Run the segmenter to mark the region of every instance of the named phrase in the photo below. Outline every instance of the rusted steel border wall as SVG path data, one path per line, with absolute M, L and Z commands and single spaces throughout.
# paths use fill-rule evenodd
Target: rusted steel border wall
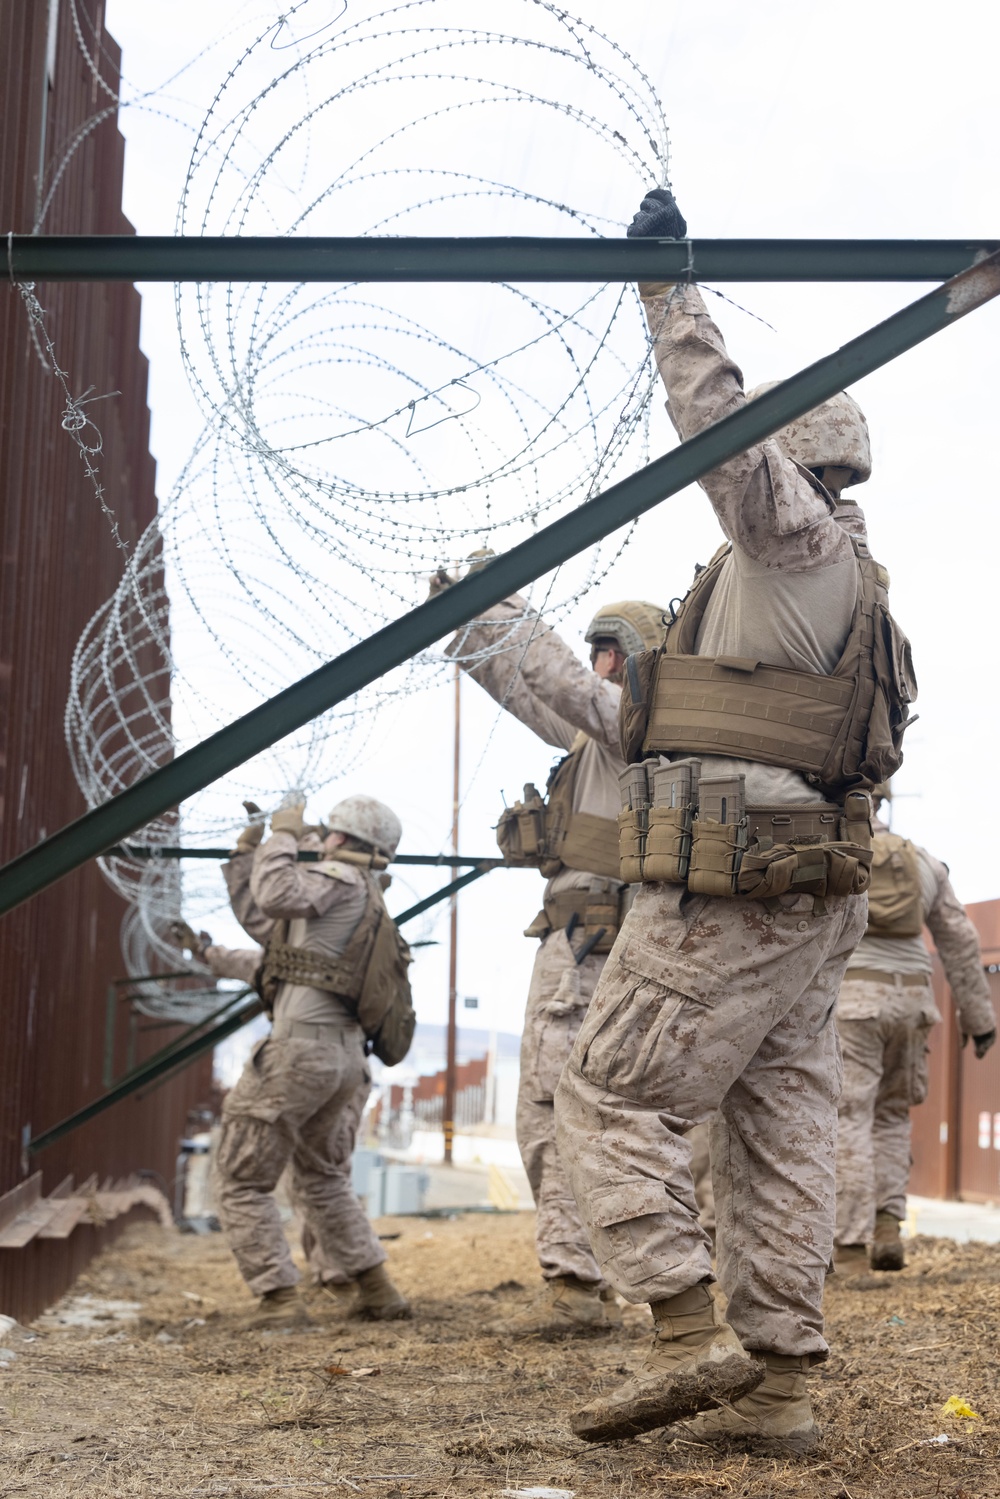
M 916 1195 L 1000 1203 L 1000 1047 L 995 1047 L 983 1060 L 976 1060 L 971 1045 L 962 1050 L 952 999 L 939 958 L 933 954 L 935 997 L 944 1022 L 933 1030 L 930 1042 L 930 1070 L 928 1099 L 913 1111 L 911 1191 Z M 970 904 L 967 909 L 979 933 L 983 961 L 988 971 L 995 1009 L 1000 1012 L 1000 899 Z
M 39 363 L 18 290 L 9 284 L 0 288 L 0 856 L 4 862 L 85 810 L 69 768 L 62 727 L 73 647 L 88 620 L 115 589 L 123 562 L 70 436 L 61 427 L 62 404 L 58 382 Z M 209 1061 L 137 1099 L 129 1099 L 27 1163 L 23 1142 L 100 1094 L 107 982 L 123 973 L 118 935 L 124 908 L 92 863 L 9 915 L 0 926 L 0 1197 L 41 1167 L 47 1194 L 67 1176 L 116 1180 L 147 1170 L 169 1187 L 187 1114 L 210 1091 Z M 129 285 L 63 284 L 36 288 L 72 394 L 122 392 L 90 408 L 105 440 L 99 470 L 123 537 L 133 542 L 156 512 L 155 467 L 148 448 L 147 363 L 139 348 L 140 296 Z M 30 232 L 35 219 L 38 162 L 59 160 L 82 126 L 111 104 L 77 45 L 67 0 L 54 7 L 57 22 L 52 73 L 48 3 L 0 0 L 0 231 Z M 55 233 L 131 233 L 121 209 L 123 144 L 113 112 L 92 130 L 68 162 L 43 227 Z M 111 1231 L 94 1227 L 46 1244 L 44 1253 L 0 1249 L 0 1312 L 26 1318 L 62 1292 Z M 86 0 L 77 7 L 105 81 L 117 88 L 119 50 L 103 30 L 104 0 Z M 140 1036 L 140 1060 L 173 1034 L 163 1030 Z M 122 1005 L 116 1054 L 124 1057 L 126 1016 Z

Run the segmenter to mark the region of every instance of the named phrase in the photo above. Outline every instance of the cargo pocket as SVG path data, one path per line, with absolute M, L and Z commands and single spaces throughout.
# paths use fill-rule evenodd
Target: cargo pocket
M 649 1236 L 641 1226 L 643 1219 L 666 1213 L 669 1206 L 666 1188 L 662 1182 L 646 1178 L 641 1178 L 591 1193 L 589 1219 L 596 1232 L 593 1237 L 596 1257 L 602 1268 L 613 1261 L 616 1269 L 633 1285 L 639 1285 L 650 1278 L 651 1268 L 648 1252 Z
M 580 970 L 562 931 L 550 934 L 546 939 L 540 961 L 552 959 L 553 965 L 546 968 L 541 991 L 530 1002 L 524 1025 L 521 1054 L 521 1093 L 535 1102 L 551 1103 L 564 1066 L 569 1056 L 585 1015 L 588 1001 L 582 995 Z M 564 966 L 556 966 L 561 956 Z
M 581 1073 L 593 1085 L 650 1107 L 671 1109 L 675 1099 L 679 1074 L 690 1070 L 690 1057 L 707 1004 L 718 990 L 722 976 L 697 964 L 688 954 L 678 952 L 662 953 L 635 939 L 624 944 L 612 974 L 607 970 L 580 1037 Z

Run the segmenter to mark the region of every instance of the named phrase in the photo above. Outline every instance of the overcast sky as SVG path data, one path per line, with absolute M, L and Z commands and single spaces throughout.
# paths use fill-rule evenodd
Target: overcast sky
M 671 134 L 673 184 L 693 237 L 1000 237 L 1000 178 L 996 163 L 997 11 L 976 3 L 941 10 L 892 0 L 825 7 L 792 3 L 683 5 L 672 0 L 575 0 L 574 12 L 607 29 L 645 67 L 663 102 Z M 852 388 L 873 433 L 874 473 L 857 495 L 866 510 L 874 554 L 891 570 L 893 611 L 912 640 L 920 685 L 919 722 L 908 736 L 894 823 L 949 863 L 958 893 L 967 901 L 999 897 L 990 796 L 997 711 L 993 673 L 996 635 L 997 467 L 993 460 L 1000 305 L 994 302 Z M 750 384 L 791 374 L 926 291 L 917 285 L 753 286 L 721 288 L 747 312 L 710 296 L 709 305 Z M 450 823 L 451 693 L 444 687 L 405 701 L 349 789 L 338 766 L 334 794 L 369 788 L 400 810 L 411 852 L 441 849 Z M 538 907 L 542 880 L 531 872 L 499 871 L 473 886 L 461 901 L 460 993 L 480 997 L 469 1023 L 519 1030 L 534 944 L 519 935 Z M 192 139 L 190 126 L 237 54 L 245 30 L 213 51 L 210 63 L 175 85 L 177 105 L 156 101 L 161 114 L 123 110 L 126 157 L 125 210 L 140 233 L 171 233 Z M 685 590 L 696 562 L 707 560 L 720 538 L 706 499 L 696 488 L 670 499 L 645 519 L 599 592 L 578 606 L 568 628 L 575 645 L 601 599 L 640 597 L 663 601 Z M 491 853 L 501 788 L 511 796 L 527 778 L 543 782 L 553 754 L 515 723 L 498 724 L 479 688 L 464 688 L 462 847 L 475 854 Z M 278 15 L 281 8 L 173 0 L 167 27 L 143 0 L 108 0 L 106 24 L 121 46 L 129 94 L 156 87 L 236 17 Z M 151 361 L 152 444 L 164 496 L 198 432 L 198 417 L 181 369 L 170 287 L 144 287 L 143 346 Z M 420 934 L 443 943 L 421 953 L 415 985 L 419 1014 L 436 1022 L 446 1011 L 445 908 Z M 588 133 L 579 131 L 575 161 L 538 140 L 539 161 L 557 198 L 563 174 L 587 175 Z M 465 10 L 480 22 L 524 31 L 526 7 L 511 0 L 467 0 Z M 653 436 L 657 451 L 674 442 L 657 400 Z M 615 200 L 607 182 L 593 181 L 595 211 Z M 312 0 L 320 26 L 342 6 Z M 408 889 L 396 886 L 396 909 L 408 902 Z M 435 875 L 411 887 L 431 889 Z M 349 16 L 366 9 L 349 0 Z

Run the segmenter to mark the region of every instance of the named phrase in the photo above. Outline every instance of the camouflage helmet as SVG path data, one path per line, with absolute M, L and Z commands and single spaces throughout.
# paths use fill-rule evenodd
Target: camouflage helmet
M 810 469 L 833 465 L 853 469 L 852 484 L 865 482 L 870 476 L 872 464 L 869 434 L 865 418 L 860 408 L 851 396 L 842 391 L 826 402 L 773 433 L 773 438 L 788 456 Z M 747 399 L 752 401 L 783 382 L 773 381 L 759 385 L 748 394 Z
M 352 836 L 383 854 L 390 859 L 394 857 L 402 832 L 402 826 L 396 814 L 387 806 L 374 798 L 362 795 L 355 795 L 338 802 L 329 813 L 326 824 L 330 832 L 338 832 Z
M 661 644 L 665 632 L 663 607 L 645 601 L 623 601 L 603 606 L 593 618 L 585 634 L 585 641 L 592 645 L 597 638 L 607 637 L 615 639 L 623 653 L 627 655 L 646 649 L 651 649 Z
M 890 782 L 886 781 L 878 783 L 872 787 L 870 794 L 874 803 L 875 802 L 883 801 L 892 802 L 892 792 Z

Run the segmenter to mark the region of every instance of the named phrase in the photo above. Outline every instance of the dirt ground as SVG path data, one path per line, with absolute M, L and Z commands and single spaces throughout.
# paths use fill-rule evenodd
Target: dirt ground
M 686 1441 L 680 1428 L 628 1442 L 589 1447 L 568 1434 L 568 1414 L 640 1358 L 650 1324 L 646 1309 L 629 1309 L 625 1333 L 571 1341 L 509 1340 L 491 1326 L 522 1304 L 537 1282 L 530 1214 L 466 1215 L 452 1220 L 384 1219 L 391 1273 L 415 1304 L 413 1322 L 382 1325 L 350 1323 L 327 1297 L 313 1307 L 317 1326 L 295 1333 L 248 1333 L 239 1324 L 252 1304 L 220 1236 L 181 1236 L 152 1225 L 134 1226 L 79 1282 L 70 1297 L 31 1329 L 14 1331 L 0 1347 L 0 1495 L 41 1496 L 289 1496 L 348 1492 L 389 1499 L 502 1495 L 508 1490 L 557 1489 L 584 1499 L 624 1499 L 636 1495 L 700 1499 L 718 1495 L 813 1499 L 994 1499 L 1000 1496 L 1000 1247 L 917 1239 L 904 1274 L 832 1279 L 826 1298 L 833 1358 L 811 1376 L 813 1400 L 826 1435 L 819 1455 L 795 1462 L 715 1453 Z M 981 1419 L 959 1418 L 941 1410 L 951 1395 L 965 1400 Z M 92 1326 L 66 1325 L 70 1307 L 91 1312 Z

